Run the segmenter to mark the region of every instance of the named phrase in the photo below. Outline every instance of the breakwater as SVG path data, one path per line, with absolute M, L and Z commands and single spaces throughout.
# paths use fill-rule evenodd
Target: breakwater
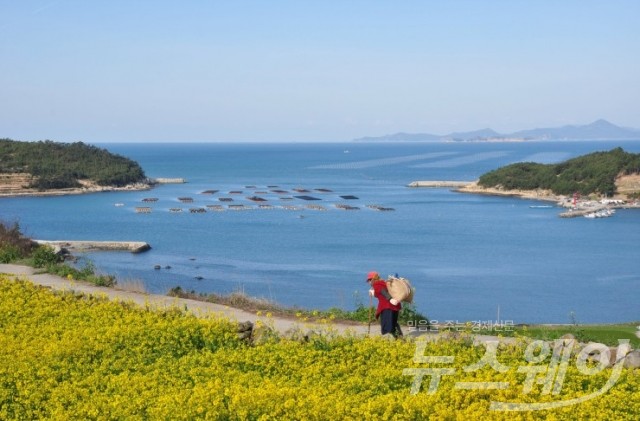
M 111 241 L 62 241 L 58 240 L 54 241 L 42 240 L 33 240 L 37 243 L 51 246 L 55 248 L 86 252 L 87 251 L 129 251 L 133 253 L 140 253 L 148 250 L 152 247 L 148 243 L 144 242 Z
M 428 180 L 426 181 L 414 181 L 408 184 L 408 187 L 414 187 L 437 188 L 449 188 L 447 187 L 455 188 L 459 188 L 464 187 L 472 183 L 472 181 L 454 181 L 432 180 Z
M 150 179 L 151 184 L 183 184 L 187 182 L 186 179 L 182 178 L 152 178 L 154 179 Z
M 564 218 L 584 217 L 585 216 L 591 213 L 606 209 L 606 207 L 602 207 L 583 209 L 575 209 L 571 208 L 566 211 L 559 214 L 559 217 Z

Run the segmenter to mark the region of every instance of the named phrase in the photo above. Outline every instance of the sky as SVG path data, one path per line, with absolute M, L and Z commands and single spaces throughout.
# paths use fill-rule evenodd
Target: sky
M 49 139 L 64 142 L 336 142 L 400 132 L 443 134 L 489 127 L 503 134 L 524 129 L 588 123 L 603 118 L 623 127 L 640 128 L 640 0 L 456 0 L 386 1 L 378 0 L 162 1 L 0 0 L 0 136 L 20 140 Z

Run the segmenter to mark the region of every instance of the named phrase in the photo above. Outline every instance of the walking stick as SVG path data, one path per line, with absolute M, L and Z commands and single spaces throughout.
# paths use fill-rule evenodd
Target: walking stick
M 368 325 L 368 336 L 370 336 L 370 330 L 372 318 L 372 313 L 373 305 L 372 298 L 374 298 L 370 295 L 369 294 L 370 298 L 369 312 Z

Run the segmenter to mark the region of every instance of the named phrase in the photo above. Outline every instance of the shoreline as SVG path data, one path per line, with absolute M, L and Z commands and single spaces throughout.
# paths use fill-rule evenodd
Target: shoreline
M 143 191 L 152 189 L 155 184 L 145 183 L 138 183 L 121 187 L 104 186 L 94 187 L 84 187 L 64 189 L 55 189 L 43 191 L 39 191 L 34 189 L 22 189 L 18 191 L 6 192 L 0 192 L 0 198 L 23 197 L 50 197 L 74 195 L 109 192 L 122 191 Z
M 566 196 L 553 194 L 550 190 L 506 190 L 495 188 L 487 188 L 479 186 L 477 181 L 458 181 L 436 180 L 426 180 L 424 181 L 412 181 L 406 186 L 412 188 L 453 188 L 453 191 L 461 193 L 476 194 L 505 197 L 515 197 L 525 199 L 530 199 L 557 203 L 561 205 L 567 200 Z
M 580 199 L 575 205 L 571 196 L 561 195 L 557 195 L 549 190 L 540 189 L 534 190 L 507 190 L 496 188 L 488 188 L 479 186 L 478 181 L 470 182 L 438 181 L 414 181 L 407 185 L 412 188 L 422 187 L 429 188 L 442 188 L 451 187 L 453 191 L 459 193 L 510 198 L 516 198 L 526 200 L 532 200 L 554 204 L 565 211 L 557 215 L 561 218 L 565 218 L 584 217 L 599 211 L 617 209 L 640 209 L 640 201 L 636 200 L 634 203 L 607 203 L 596 200 L 588 200 Z
M 456 188 L 454 191 L 462 193 L 477 194 L 493 196 L 510 197 L 515 197 L 523 199 L 544 201 L 557 203 L 560 206 L 568 200 L 567 196 L 554 194 L 548 190 L 506 190 L 495 188 L 487 188 L 479 186 L 477 180 L 464 186 Z
M 584 199 L 579 199 L 577 203 L 577 207 L 574 207 L 572 196 L 561 195 L 557 195 L 548 190 L 505 190 L 494 188 L 487 188 L 478 186 L 477 181 L 465 186 L 452 190 L 461 193 L 485 195 L 489 196 L 508 197 L 555 203 L 557 206 L 569 210 L 560 214 L 561 217 L 581 216 L 590 213 L 605 209 L 640 209 L 640 202 L 628 203 L 610 203 L 600 202 L 595 199 L 588 200 Z M 601 200 L 605 198 L 601 197 Z
M 237 324 L 239 328 L 243 326 L 264 326 L 277 334 L 297 338 L 300 334 L 309 335 L 336 335 L 356 338 L 381 337 L 379 321 L 373 319 L 370 323 L 327 319 L 311 320 L 303 317 L 274 314 L 268 311 L 257 311 L 231 305 L 131 290 L 123 286 L 104 287 L 47 273 L 41 273 L 34 267 L 12 264 L 0 264 L 0 274 L 8 277 L 12 282 L 27 282 L 37 286 L 57 292 L 78 294 L 105 299 L 116 303 L 131 304 L 146 310 L 164 311 L 176 309 L 197 318 L 222 318 Z M 434 341 L 466 338 L 475 346 L 497 342 L 509 345 L 515 344 L 522 340 L 517 333 L 513 336 L 502 334 L 504 329 L 472 332 L 458 330 L 447 325 L 438 324 L 435 330 L 423 329 L 416 325 L 408 324 L 403 327 L 405 340 L 415 340 Z M 580 325 L 589 328 L 600 328 L 609 326 L 638 325 L 638 320 L 614 323 L 592 323 Z M 567 325 L 550 323 L 526 324 L 513 325 L 528 328 L 551 328 Z M 640 325 L 635 335 L 640 339 Z M 533 341 L 537 336 L 524 336 Z M 554 339 L 543 339 L 552 344 Z M 575 339 L 573 333 L 569 332 L 571 338 Z M 238 335 L 247 333 L 239 330 Z
M 185 298 L 153 293 L 134 291 L 125 288 L 98 286 L 81 280 L 72 280 L 53 274 L 42 272 L 37 268 L 20 264 L 8 264 L 0 263 L 0 273 L 18 278 L 25 278 L 32 283 L 59 291 L 71 290 L 94 295 L 102 295 L 114 300 L 124 300 L 129 299 L 140 305 L 147 306 L 154 303 L 161 308 L 169 308 L 177 305 L 201 316 L 204 308 L 217 312 L 221 312 L 233 318 L 238 315 L 253 320 L 284 320 L 288 325 L 295 324 L 303 324 L 309 326 L 335 327 L 337 325 L 345 329 L 354 329 L 358 332 L 368 328 L 366 323 L 349 320 L 337 320 L 327 324 L 323 324 L 312 321 L 303 322 L 290 315 L 265 315 L 269 311 L 259 310 L 253 310 L 191 298 Z M 611 326 L 631 324 L 636 325 L 640 320 L 631 320 L 620 322 L 600 322 L 579 324 L 581 326 Z M 544 327 L 571 326 L 571 323 L 529 323 L 523 322 L 513 326 Z M 372 334 L 377 334 L 379 329 L 378 321 L 374 320 L 371 325 Z M 640 337 L 640 325 L 638 327 L 638 337 Z
M 0 198 L 21 197 L 43 197 L 75 195 L 109 192 L 132 191 L 144 191 L 153 189 L 156 185 L 163 184 L 183 184 L 188 182 L 183 178 L 148 178 L 146 182 L 139 182 L 120 187 L 112 186 L 99 186 L 88 182 L 86 186 L 73 188 L 57 189 L 53 189 L 42 191 L 22 187 L 8 192 L 2 190 L 3 185 L 0 185 Z M 4 188 L 10 190 L 10 186 Z

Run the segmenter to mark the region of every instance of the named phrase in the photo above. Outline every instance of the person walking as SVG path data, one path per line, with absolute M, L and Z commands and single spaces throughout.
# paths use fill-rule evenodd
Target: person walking
M 369 295 L 378 299 L 378 304 L 375 317 L 380 320 L 381 328 L 381 335 L 389 334 L 396 338 L 402 337 L 403 333 L 398 322 L 398 318 L 401 308 L 401 304 L 390 295 L 384 280 L 380 278 L 378 272 L 372 271 L 368 273 L 366 281 L 371 287 L 369 291 Z

